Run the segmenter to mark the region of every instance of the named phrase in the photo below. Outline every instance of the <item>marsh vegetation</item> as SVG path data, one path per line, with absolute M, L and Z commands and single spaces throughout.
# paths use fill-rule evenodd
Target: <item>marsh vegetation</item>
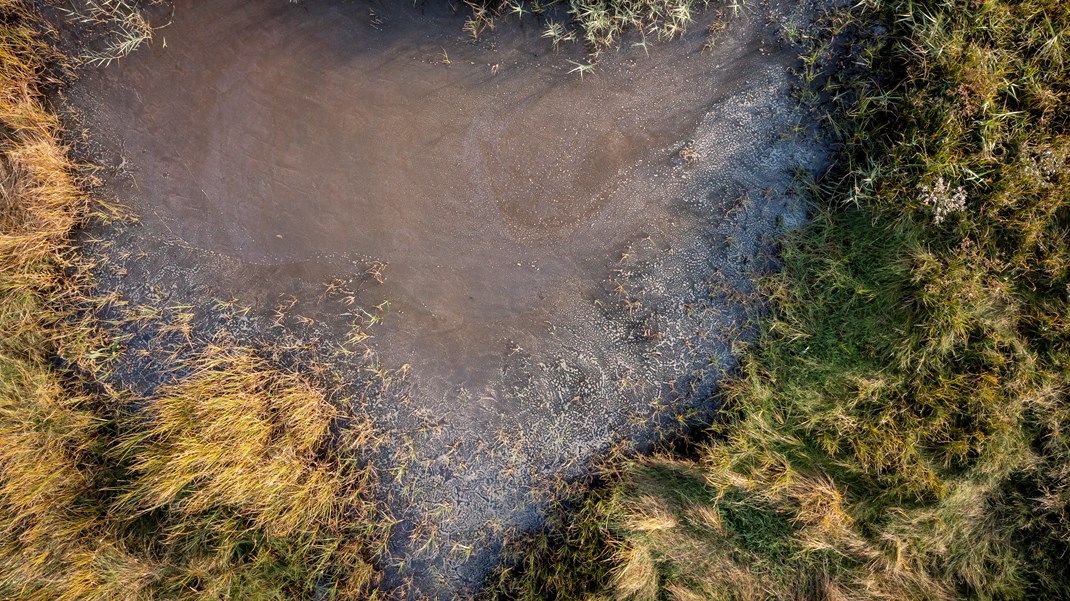
M 816 86 L 811 98 L 841 147 L 838 168 L 810 188 L 814 221 L 783 243 L 783 271 L 764 282 L 770 305 L 758 338 L 744 353 L 739 375 L 725 384 L 723 416 L 688 451 L 609 463 L 601 486 L 577 499 L 561 521 L 524 548 L 519 565 L 503 573 L 499 592 L 517 598 L 589 598 L 588 594 L 640 599 L 954 599 L 1066 598 L 1070 590 L 1064 557 L 1070 543 L 1067 471 L 1070 365 L 1070 97 L 1066 43 L 1070 28 L 1070 6 L 1056 1 L 991 2 L 868 2 L 827 15 L 824 32 L 812 38 L 804 79 Z
M 563 487 L 547 526 L 520 543 L 485 591 L 490 596 L 527 599 L 1005 599 L 1070 597 L 1070 475 L 1070 130 L 1069 6 L 1058 0 L 870 1 L 824 14 L 819 28 L 785 32 L 805 47 L 802 96 L 837 145 L 835 169 L 803 190 L 812 203 L 812 223 L 782 241 L 782 270 L 762 283 L 768 306 L 755 315 L 758 337 L 740 350 L 740 368 L 721 390 L 722 415 L 691 440 L 648 457 L 623 452 L 607 459 L 596 480 Z M 19 0 L 0 0 L 0 596 L 13 599 L 362 599 L 376 596 L 383 550 L 395 520 L 380 503 L 378 476 L 370 461 L 383 437 L 326 374 L 330 366 L 298 370 L 269 349 L 248 347 L 225 335 L 192 344 L 187 307 L 172 307 L 161 331 L 185 341 L 180 362 L 149 395 L 116 386 L 111 373 L 126 341 L 99 316 L 119 314 L 127 327 L 160 317 L 93 287 L 97 265 L 75 245 L 75 233 L 88 223 L 124 219 L 118 210 L 90 197 L 98 172 L 72 161 L 44 93 L 64 62 L 35 16 Z M 619 41 L 623 31 L 673 39 L 700 6 L 680 0 L 613 2 L 574 0 L 566 4 L 472 4 L 468 32 L 476 38 L 502 18 L 540 15 L 548 45 L 580 40 L 592 54 Z M 131 4 L 100 0 L 77 14 L 91 22 L 115 13 L 123 38 L 85 57 L 100 64 L 122 57 L 151 33 Z M 439 544 L 418 528 L 414 538 L 425 550 Z M 471 554 L 472 546 L 455 540 L 448 553 Z M 374 376 L 388 383 L 392 372 L 374 362 Z M 245 311 L 230 301 L 219 301 L 218 311 Z M 284 322 L 292 305 L 280 304 L 275 319 Z M 328 291 L 350 294 L 343 282 Z

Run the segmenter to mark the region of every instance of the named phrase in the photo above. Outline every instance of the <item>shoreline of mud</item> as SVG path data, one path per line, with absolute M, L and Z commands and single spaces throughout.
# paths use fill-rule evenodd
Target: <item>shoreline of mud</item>
M 732 367 L 732 346 L 744 328 L 750 306 L 758 302 L 750 280 L 768 267 L 777 234 L 803 222 L 803 209 L 790 198 L 791 170 L 800 165 L 820 166 L 822 151 L 811 142 L 782 141 L 779 134 L 794 125 L 787 70 L 793 60 L 756 15 L 747 23 L 763 40 L 755 46 L 725 44 L 739 52 L 772 56 L 766 69 L 743 68 L 709 103 L 694 130 L 667 144 L 660 160 L 637 168 L 630 195 L 648 194 L 676 202 L 667 223 L 690 218 L 696 222 L 683 240 L 659 244 L 646 231 L 627 236 L 605 252 L 566 320 L 526 333 L 525 345 L 511 338 L 491 353 L 500 381 L 472 389 L 454 380 L 444 387 L 424 377 L 403 352 L 387 363 L 377 344 L 378 330 L 390 326 L 390 306 L 376 310 L 373 291 L 380 285 L 374 258 L 347 259 L 349 269 L 307 258 L 264 264 L 251 263 L 138 223 L 90 234 L 110 242 L 85 248 L 111 262 L 98 274 L 102 290 L 120 293 L 136 305 L 192 307 L 188 333 L 162 343 L 190 347 L 223 331 L 246 344 L 270 345 L 274 337 L 313 347 L 340 375 L 357 374 L 345 390 L 397 445 L 383 465 L 394 480 L 387 497 L 403 520 L 386 563 L 389 586 L 411 585 L 410 595 L 445 595 L 475 591 L 496 560 L 503 532 L 522 532 L 538 525 L 539 481 L 583 473 L 581 467 L 620 440 L 660 436 L 656 415 L 669 422 L 708 401 L 720 374 Z M 153 354 L 161 339 L 145 336 L 129 341 L 129 362 L 118 376 L 123 384 L 150 391 L 167 372 L 165 357 Z M 94 129 L 100 158 L 117 157 L 108 190 L 120 197 L 145 194 L 130 173 L 141 159 L 128 157 L 124 140 L 107 141 Z M 673 152 L 689 143 L 699 159 L 682 165 Z M 421 528 L 439 532 L 434 543 L 412 534 Z M 352 332 L 370 337 L 339 351 Z M 480 545 L 488 545 L 467 557 L 456 549 Z M 478 417 L 456 411 L 458 407 L 479 407 Z M 325 294 L 323 285 L 338 281 L 337 287 Z M 280 282 L 282 286 L 263 288 L 263 282 Z

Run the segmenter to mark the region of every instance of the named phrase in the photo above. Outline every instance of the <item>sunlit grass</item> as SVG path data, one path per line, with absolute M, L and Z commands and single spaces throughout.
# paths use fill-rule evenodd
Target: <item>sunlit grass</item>
M 376 442 L 371 426 L 330 400 L 305 378 L 272 367 L 251 350 L 220 340 L 183 365 L 183 375 L 147 399 L 114 390 L 103 377 L 118 349 L 95 324 L 93 309 L 108 300 L 93 297 L 87 274 L 91 266 L 72 247 L 72 233 L 98 210 L 84 193 L 77 166 L 69 161 L 55 117 L 47 111 L 39 88 L 48 81 L 46 60 L 58 60 L 19 1 L 0 0 L 0 377 L 0 597 L 7 599 L 367 599 L 378 579 L 373 564 L 381 550 L 388 520 L 370 497 L 377 476 L 361 459 Z
M 152 39 L 154 29 L 145 18 L 138 2 L 127 0 L 83 0 L 80 2 L 71 4 L 71 8 L 61 9 L 71 22 L 94 26 L 107 30 L 106 42 L 99 48 L 89 49 L 76 58 L 86 64 L 99 67 L 106 66 L 127 56 L 143 44 Z

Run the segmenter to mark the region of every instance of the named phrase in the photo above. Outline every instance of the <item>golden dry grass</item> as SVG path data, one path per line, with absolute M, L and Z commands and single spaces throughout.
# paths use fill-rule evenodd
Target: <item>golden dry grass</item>
M 61 129 L 40 94 L 51 61 L 59 60 L 18 0 L 0 0 L 0 535 L 0 597 L 7 599 L 283 599 L 314 598 L 363 599 L 374 594 L 377 572 L 373 565 L 385 538 L 386 520 L 370 495 L 377 476 L 360 458 L 377 441 L 369 424 L 329 399 L 304 377 L 278 370 L 249 350 L 221 340 L 183 366 L 185 375 L 146 400 L 120 392 L 101 379 L 116 348 L 95 322 L 93 308 L 103 301 L 92 296 L 87 265 L 71 245 L 75 230 L 92 217 L 93 206 L 61 141 Z

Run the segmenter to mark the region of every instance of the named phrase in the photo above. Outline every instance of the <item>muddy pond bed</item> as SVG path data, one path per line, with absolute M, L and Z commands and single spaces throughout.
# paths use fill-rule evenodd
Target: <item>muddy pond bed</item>
M 169 378 L 168 363 L 181 355 L 159 349 L 176 341 L 192 348 L 221 334 L 300 363 L 306 350 L 325 363 L 386 438 L 380 461 L 388 504 L 399 522 L 383 567 L 400 596 L 447 596 L 475 591 L 498 559 L 504 537 L 538 527 L 554 481 L 578 476 L 615 443 L 651 443 L 715 409 L 711 396 L 758 301 L 752 280 L 775 264 L 775 238 L 804 220 L 804 210 L 791 191 L 795 171 L 812 172 L 822 163 L 820 148 L 796 134 L 801 120 L 789 93 L 796 52 L 778 39 L 776 22 L 802 18 L 779 5 L 755 4 L 736 12 L 710 9 L 679 40 L 648 44 L 634 35 L 602 54 L 594 71 L 575 72 L 589 57 L 577 43 L 554 51 L 535 18 L 505 19 L 473 41 L 448 3 L 196 0 L 159 10 L 162 25 L 151 43 L 104 67 L 84 67 L 60 101 L 104 174 L 104 193 L 124 203 L 139 220 L 98 227 L 84 235 L 84 248 L 100 257 L 99 286 L 135 306 L 185 324 L 163 337 L 132 331 L 117 379 L 133 389 L 149 390 Z

